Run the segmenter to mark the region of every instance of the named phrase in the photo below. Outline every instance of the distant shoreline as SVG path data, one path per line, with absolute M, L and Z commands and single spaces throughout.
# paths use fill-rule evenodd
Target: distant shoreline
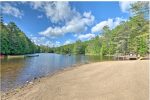
M 36 98 L 37 95 L 41 96 L 46 99 L 47 97 L 52 99 L 55 98 L 62 97 L 62 100 L 67 100 L 66 96 L 71 98 L 69 99 L 73 99 L 71 95 L 67 90 L 68 89 L 73 89 L 71 91 L 76 94 L 77 98 L 81 98 L 85 96 L 86 91 L 88 94 L 87 98 L 89 98 L 92 96 L 91 93 L 95 93 L 92 95 L 94 95 L 98 97 L 103 97 L 99 93 L 105 93 L 104 91 L 107 90 L 110 91 L 111 89 L 114 93 L 116 92 L 117 93 L 117 91 L 113 91 L 113 88 L 118 91 L 117 87 L 119 86 L 121 91 L 127 95 L 132 92 L 135 93 L 129 89 L 134 87 L 131 86 L 134 85 L 135 89 L 133 90 L 139 92 L 129 96 L 127 97 L 134 98 L 142 98 L 142 100 L 147 100 L 143 98 L 147 98 L 148 90 L 147 92 L 148 86 L 148 68 L 149 60 L 137 60 L 133 61 L 109 61 L 99 62 L 81 65 L 79 65 L 76 67 L 72 67 L 64 69 L 53 74 L 39 79 L 37 79 L 33 82 L 31 82 L 23 87 L 15 89 L 15 90 L 8 93 L 2 93 L 2 100 L 17 100 L 20 98 L 23 100 L 27 99 L 30 100 L 30 98 Z M 69 93 L 69 95 L 58 95 L 59 91 L 57 91 L 57 89 L 58 85 L 60 89 L 61 88 L 61 93 Z M 106 90 L 104 86 L 103 88 L 103 83 L 107 78 L 109 82 L 106 84 Z M 124 96 L 120 94 L 114 94 L 114 97 L 119 97 L 123 97 Z M 127 88 L 128 92 L 124 92 L 123 88 Z M 81 95 L 77 93 L 79 92 L 74 92 L 77 91 L 82 91 Z M 85 81 L 88 85 L 89 84 L 87 88 L 84 84 Z M 112 83 L 111 79 L 112 80 L 117 82 L 116 84 Z M 76 86 L 77 84 L 77 87 L 74 89 L 73 88 L 74 84 Z M 122 84 L 120 84 L 124 81 L 125 86 Z M 89 94 L 86 90 L 90 89 Z M 110 97 L 109 96 L 109 94 L 106 93 L 106 96 Z M 110 74 L 109 78 L 106 74 Z M 97 89 L 97 90 L 94 89 L 96 85 Z M 85 87 L 85 90 L 82 90 L 83 87 Z M 99 91 L 98 94 L 96 92 L 98 89 Z M 139 87 L 138 84 L 142 84 Z M 140 89 L 140 91 L 137 91 L 137 89 Z M 136 79 L 138 81 L 133 81 Z M 126 84 L 126 81 L 130 81 L 128 82 Z M 99 84 L 101 85 L 99 89 Z M 78 90 L 78 85 L 79 85 L 79 89 Z M 104 79 L 101 77 L 105 77 Z M 114 100 L 116 99 L 112 99 L 110 100 Z M 91 79 L 88 78 L 92 77 L 91 78 Z M 69 85 L 64 85 L 67 84 Z M 22 95 L 21 97 L 19 96 Z

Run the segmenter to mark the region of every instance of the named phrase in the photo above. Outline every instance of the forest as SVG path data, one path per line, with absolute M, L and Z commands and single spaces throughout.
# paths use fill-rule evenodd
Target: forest
M 2 21 L 1 22 L 1 29 L 0 33 L 1 37 L 0 40 L 1 38 L 1 47 L 0 45 L 1 49 L 0 47 L 1 51 L 1 54 L 8 55 L 20 54 L 33 53 L 36 49 L 36 45 L 31 42 L 25 35 L 15 24 L 16 23 L 11 22 L 7 25 L 4 25 L 3 21 Z M 1 19 L 2 20 L 2 17 Z
M 75 54 L 96 55 L 109 55 L 120 54 L 124 55 L 132 53 L 134 54 L 138 54 L 142 56 L 147 55 L 149 52 L 149 3 L 145 2 L 137 2 L 133 4 L 132 3 L 130 10 L 132 17 L 130 17 L 128 21 L 123 22 L 115 28 L 111 29 L 107 26 L 104 27 L 102 32 L 97 36 L 96 37 L 91 39 L 92 40 L 85 41 L 77 40 L 75 43 L 61 46 L 59 47 L 54 47 L 40 46 L 36 45 L 19 29 L 15 23 L 11 22 L 7 25 L 4 25 L 2 16 L 1 15 L 0 30 L 1 28 L 0 35 L 0 42 L 1 40 L 0 48 L 1 52 L 0 53 L 4 55 L 17 55 L 34 53 L 43 52 L 57 53 L 64 54 Z
M 103 28 L 103 32 L 99 34 L 100 35 L 88 41 L 82 42 L 81 41 L 81 40 L 76 41 L 76 43 L 63 46 L 59 47 L 53 49 L 53 52 L 58 53 L 68 54 L 68 53 L 72 54 L 76 54 L 95 55 L 113 55 L 117 54 L 126 55 L 131 53 L 134 54 L 144 56 L 148 54 L 149 52 L 149 3 L 145 2 L 137 2 L 133 4 L 132 3 L 130 10 L 131 14 L 132 12 L 132 17 L 127 21 L 123 22 L 115 28 L 111 30 L 108 26 L 106 26 Z

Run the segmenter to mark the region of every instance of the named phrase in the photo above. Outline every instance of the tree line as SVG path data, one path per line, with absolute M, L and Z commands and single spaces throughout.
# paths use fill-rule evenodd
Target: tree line
M 35 53 L 44 52 L 48 52 L 50 48 L 49 48 L 45 46 L 39 46 L 33 43 L 24 33 L 24 32 L 21 31 L 14 22 L 11 22 L 7 24 L 9 25 L 5 25 L 3 21 L 3 17 L 1 15 L 0 20 L 0 42 L 1 40 L 0 45 L 0 54 L 5 55 L 17 55 L 28 54 Z
M 133 4 L 132 3 L 130 10 L 131 14 L 132 12 L 132 17 L 130 17 L 128 21 L 123 22 L 115 28 L 111 30 L 108 26 L 106 26 L 103 28 L 103 32 L 98 36 L 88 41 L 82 42 L 79 40 L 72 44 L 62 46 L 55 48 L 53 48 L 52 52 L 59 53 L 68 54 L 77 54 L 96 55 L 108 55 L 121 54 L 123 55 L 130 54 L 130 53 L 139 55 L 143 56 L 149 53 L 149 2 L 137 2 Z

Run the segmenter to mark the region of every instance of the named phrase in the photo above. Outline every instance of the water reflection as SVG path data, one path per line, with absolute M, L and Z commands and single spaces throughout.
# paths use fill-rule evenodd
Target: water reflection
M 20 59 L 14 58 L 16 59 L 2 59 L 1 62 L 1 73 L 0 71 L 1 75 L 1 88 L 2 90 L 6 89 L 6 90 L 10 88 L 12 88 L 15 86 L 12 84 L 17 84 L 16 78 L 20 76 L 20 74 L 25 66 L 25 61 L 26 63 L 25 59 L 19 58 Z
M 24 85 L 27 82 L 25 81 L 30 81 L 36 78 L 47 75 L 56 71 L 64 68 L 67 67 L 71 66 L 75 64 L 79 64 L 83 63 L 100 61 L 105 60 L 112 60 L 110 59 L 98 56 L 93 56 L 75 55 L 70 55 L 72 56 L 66 55 L 56 54 L 46 53 L 42 53 L 37 57 L 17 58 L 13 59 L 1 59 L 1 89 L 2 91 L 6 91 L 10 89 L 15 88 L 19 85 L 20 86 Z

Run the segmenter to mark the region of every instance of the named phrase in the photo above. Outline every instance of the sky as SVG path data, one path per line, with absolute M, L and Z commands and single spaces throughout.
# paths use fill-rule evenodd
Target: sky
M 1 2 L 0 6 L 3 17 L 4 22 L 6 25 L 10 22 L 15 22 L 18 27 L 36 44 L 39 45 L 43 45 L 51 47 L 55 46 L 55 47 L 72 43 L 76 42 L 78 40 L 84 41 L 89 40 L 94 37 L 98 35 L 101 35 L 103 27 L 107 25 L 111 29 L 115 28 L 117 26 L 123 21 L 127 21 L 131 15 L 128 9 L 130 8 L 130 4 L 134 2 L 125 1 L 117 2 L 105 2 L 99 1 L 95 2 L 89 1 L 79 2 L 59 2 L 61 1 L 53 2 L 39 2 L 41 1 L 33 2 L 27 2 L 23 1 L 21 2 Z

